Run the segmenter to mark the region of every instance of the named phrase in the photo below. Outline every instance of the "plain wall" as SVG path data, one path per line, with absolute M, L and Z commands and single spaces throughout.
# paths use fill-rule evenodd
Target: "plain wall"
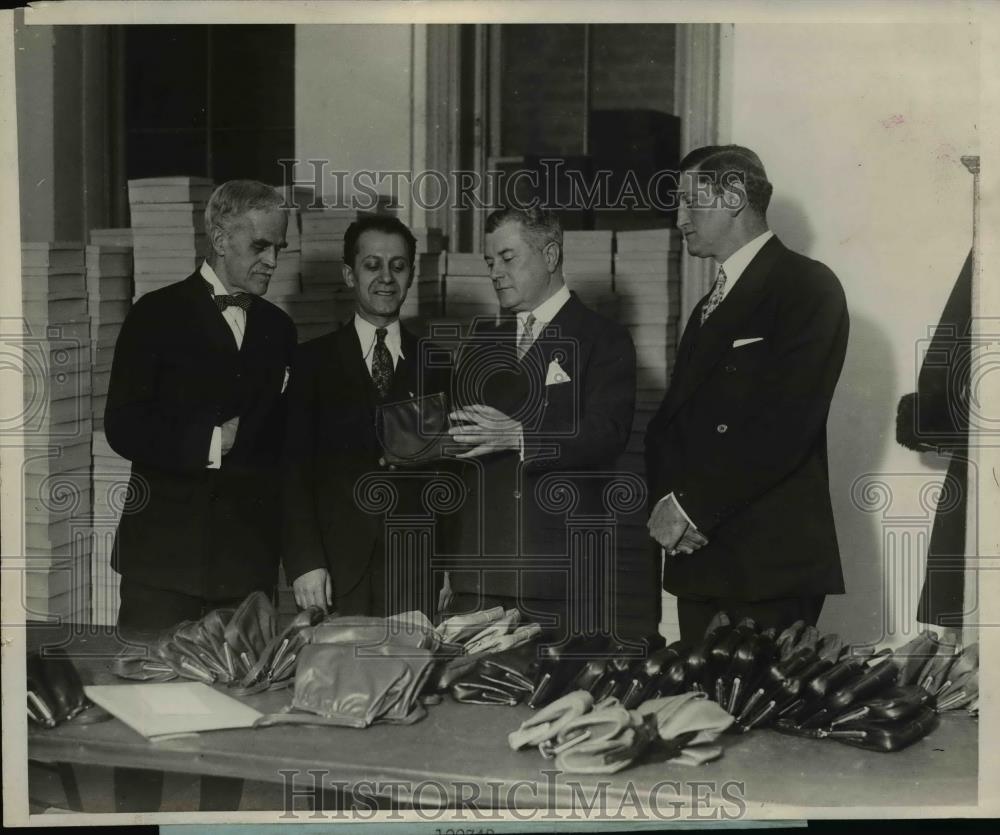
M 929 528 L 945 460 L 905 450 L 895 443 L 895 412 L 900 396 L 915 389 L 921 341 L 935 325 L 972 242 L 972 178 L 960 162 L 961 154 L 978 153 L 976 134 L 979 59 L 974 28 L 960 25 L 866 25 L 735 25 L 722 79 L 731 111 L 721 115 L 730 128 L 723 140 L 746 145 L 758 151 L 776 188 L 768 218 L 774 231 L 792 248 L 828 264 L 843 282 L 851 314 L 851 335 L 844 369 L 833 404 L 828 428 L 832 494 L 848 594 L 828 599 L 820 625 L 854 641 L 900 640 L 912 632 Z
M 296 101 L 295 134 L 296 157 L 300 160 L 318 159 L 329 160 L 325 200 L 331 204 L 338 194 L 329 171 L 411 171 L 413 135 L 412 88 L 414 27 L 405 25 L 297 25 L 296 30 L 295 97 Z M 312 179 L 312 167 L 303 164 L 298 170 L 300 179 Z M 389 194 L 389 182 L 375 188 L 381 193 Z M 405 221 L 408 217 L 406 207 L 399 213 Z

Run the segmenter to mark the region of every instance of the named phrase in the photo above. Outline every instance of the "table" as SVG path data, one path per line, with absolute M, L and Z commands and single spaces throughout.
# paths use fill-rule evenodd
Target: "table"
M 516 752 L 508 748 L 505 736 L 532 712 L 526 707 L 462 705 L 448 699 L 429 708 L 428 717 L 410 726 L 378 725 L 362 730 L 336 727 L 290 726 L 220 731 L 152 743 L 116 719 L 92 724 L 69 723 L 53 730 L 29 729 L 28 746 L 30 760 L 50 763 L 133 767 L 195 774 L 228 776 L 282 783 L 282 771 L 299 773 L 298 787 L 313 785 L 309 772 L 319 770 L 342 789 L 432 806 L 476 803 L 491 808 L 513 799 L 517 807 L 575 808 L 596 798 L 605 798 L 612 812 L 633 794 L 666 810 L 672 800 L 690 802 L 694 797 L 725 805 L 739 796 L 749 803 L 825 806 L 910 806 L 975 805 L 977 801 L 978 723 L 964 714 L 944 715 L 937 731 L 906 750 L 892 754 L 865 751 L 831 741 L 794 738 L 765 729 L 726 737 L 723 758 L 696 768 L 664 764 L 642 764 L 610 776 L 550 774 L 555 765 L 533 749 Z M 85 684 L 120 682 L 108 670 L 108 661 L 76 659 Z M 244 701 L 263 712 L 276 712 L 290 701 L 290 690 L 248 696 Z M 109 643 L 106 635 L 76 640 L 71 649 L 91 651 Z

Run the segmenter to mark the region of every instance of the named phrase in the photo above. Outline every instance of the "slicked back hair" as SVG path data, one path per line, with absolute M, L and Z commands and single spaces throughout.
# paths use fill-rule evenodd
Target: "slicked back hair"
M 415 237 L 409 228 L 396 217 L 389 215 L 367 215 L 351 223 L 344 235 L 343 252 L 344 263 L 354 269 L 359 239 L 364 232 L 372 230 L 401 237 L 405 242 L 408 260 L 411 268 L 411 276 L 415 267 L 416 249 L 417 243 Z
M 267 210 L 281 209 L 284 199 L 273 187 L 254 180 L 230 180 L 217 187 L 209 199 L 205 213 L 205 230 L 210 237 L 214 227 L 219 227 L 229 232 L 233 221 L 253 210 Z
M 695 171 L 711 175 L 713 191 L 717 193 L 727 189 L 726 184 L 737 180 L 744 184 L 748 206 L 763 217 L 766 213 L 774 187 L 768 180 L 762 161 L 755 152 L 743 146 L 731 144 L 703 146 L 692 151 L 681 160 L 679 166 L 680 172 Z
M 560 221 L 554 213 L 543 210 L 536 206 L 526 208 L 511 206 L 497 209 L 489 214 L 485 223 L 485 233 L 490 234 L 506 223 L 513 222 L 519 223 L 535 247 L 541 251 L 550 241 L 558 244 L 559 252 L 557 267 L 563 264 L 563 233 Z

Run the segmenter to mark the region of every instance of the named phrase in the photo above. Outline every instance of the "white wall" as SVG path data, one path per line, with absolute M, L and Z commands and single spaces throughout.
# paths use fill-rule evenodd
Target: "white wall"
M 883 617 L 889 620 L 887 639 L 898 639 L 914 616 L 926 544 L 919 541 L 895 555 L 883 545 L 884 534 L 928 532 L 934 501 L 920 501 L 920 492 L 943 478 L 942 460 L 905 451 L 894 442 L 894 414 L 900 396 L 915 389 L 918 341 L 935 324 L 971 243 L 971 179 L 958 157 L 977 152 L 978 48 L 972 26 L 865 24 L 736 25 L 723 80 L 729 139 L 759 152 L 776 189 L 769 218 L 775 231 L 789 246 L 824 262 L 836 272 L 845 287 L 852 317 L 848 354 L 829 422 L 831 488 L 845 570 L 848 595 L 829 598 L 820 625 L 855 641 L 882 639 Z M 888 507 L 864 511 L 852 497 L 852 485 L 866 474 L 887 485 Z M 891 591 L 891 607 L 883 603 L 884 589 Z
M 411 150 L 413 142 L 412 97 L 414 27 L 403 25 L 297 25 L 296 30 L 296 58 L 295 81 L 296 111 L 295 138 L 297 159 L 328 159 L 330 169 L 346 171 L 410 171 L 413 165 Z M 327 177 L 329 203 L 335 194 L 332 178 Z M 301 176 L 311 176 L 311 168 L 301 167 Z M 387 183 L 376 190 L 388 194 L 390 189 Z M 409 219 L 405 210 L 400 215 L 405 220 Z

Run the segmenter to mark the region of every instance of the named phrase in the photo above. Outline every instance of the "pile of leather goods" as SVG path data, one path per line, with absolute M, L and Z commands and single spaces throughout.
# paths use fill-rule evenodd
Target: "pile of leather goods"
M 323 618 L 323 611 L 315 606 L 300 612 L 284 630 L 277 632 L 277 614 L 265 594 L 255 591 L 235 609 L 219 609 L 211 611 L 198 621 L 183 621 L 166 632 L 150 647 L 129 648 L 115 658 L 112 668 L 118 677 L 141 681 L 167 681 L 180 678 L 227 685 L 234 695 L 247 695 L 265 690 L 289 686 L 293 678 L 299 653 L 307 643 L 306 630 Z
M 93 705 L 86 696 L 77 670 L 72 661 L 60 649 L 48 649 L 44 652 L 31 652 L 26 659 L 26 691 L 27 713 L 29 720 L 42 728 L 49 729 L 79 717 L 79 721 L 85 721 L 82 715 L 86 711 L 90 721 L 109 718 L 108 714 Z
M 606 637 L 575 637 L 561 644 L 539 645 L 535 639 L 490 655 L 461 669 L 462 659 L 456 659 L 450 670 L 460 669 L 460 675 L 445 681 L 453 698 L 461 702 L 512 706 L 525 701 L 532 708 L 542 707 L 563 695 L 584 689 L 598 702 L 611 698 L 620 700 L 628 708 L 640 703 L 639 692 L 647 681 L 642 672 L 647 660 L 657 655 L 656 650 L 663 642 L 658 636 L 642 639 L 630 644 L 619 643 Z
M 255 724 L 259 727 L 280 724 L 319 724 L 364 728 L 376 723 L 410 724 L 427 715 L 420 698 L 437 660 L 452 651 L 420 612 L 412 612 L 388 618 L 360 616 L 332 617 L 303 630 L 306 645 L 298 652 L 292 702 L 283 712 L 264 716 Z
M 555 766 L 564 771 L 580 773 L 614 773 L 635 763 L 664 762 L 687 765 L 696 765 L 718 758 L 723 752 L 717 740 L 733 723 L 733 717 L 703 693 L 693 693 L 649 699 L 629 711 L 616 697 L 607 697 L 598 701 L 586 690 L 576 690 L 560 697 L 533 715 L 507 737 L 513 751 L 536 746 L 543 757 L 555 760 Z
M 799 621 L 778 634 L 772 629 L 758 631 L 753 621 L 747 618 L 734 625 L 721 612 L 709 626 L 703 640 L 688 650 L 674 646 L 678 656 L 651 686 L 654 692 L 664 694 L 688 690 L 705 693 L 734 716 L 734 731 L 743 732 L 769 725 L 784 733 L 831 739 L 876 751 L 898 751 L 925 737 L 937 727 L 939 712 L 973 704 L 978 692 L 978 645 L 972 645 L 960 653 L 954 640 L 943 640 L 928 630 L 898 650 L 849 647 L 835 634 L 821 635 L 818 630 Z

